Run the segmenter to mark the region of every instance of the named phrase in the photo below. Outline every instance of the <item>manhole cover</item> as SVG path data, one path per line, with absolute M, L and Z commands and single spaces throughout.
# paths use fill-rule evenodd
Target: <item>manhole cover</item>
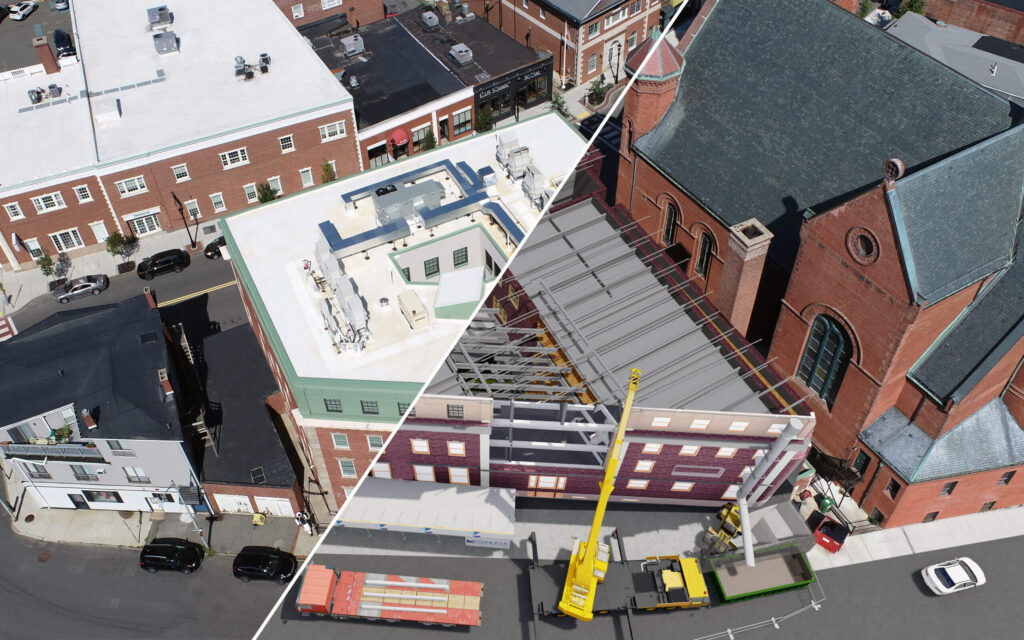
M 34 514 L 30 514 L 26 516 L 25 515 L 24 522 L 29 523 L 33 522 L 35 518 Z
M 48 551 L 43 551 L 43 552 L 39 554 L 38 558 L 37 558 L 39 562 L 43 563 L 47 562 L 50 558 L 52 554 Z

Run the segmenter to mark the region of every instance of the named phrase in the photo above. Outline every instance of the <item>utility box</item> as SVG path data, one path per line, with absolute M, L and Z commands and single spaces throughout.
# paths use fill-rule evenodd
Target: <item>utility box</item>
M 412 290 L 406 290 L 399 293 L 398 298 L 399 307 L 403 315 L 413 330 L 426 327 L 429 321 L 426 308 L 418 296 Z

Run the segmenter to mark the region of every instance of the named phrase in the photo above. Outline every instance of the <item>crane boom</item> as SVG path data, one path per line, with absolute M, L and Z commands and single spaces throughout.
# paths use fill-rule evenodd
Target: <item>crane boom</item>
M 599 543 L 599 536 L 607 504 L 614 487 L 614 483 L 624 439 L 625 430 L 639 383 L 640 371 L 634 368 L 630 372 L 628 392 L 610 452 L 605 461 L 605 473 L 600 485 L 600 494 L 588 538 L 585 543 L 575 540 L 566 581 L 558 608 L 564 614 L 587 622 L 593 618 L 593 605 L 596 587 L 603 579 L 607 569 L 610 550 L 606 545 Z

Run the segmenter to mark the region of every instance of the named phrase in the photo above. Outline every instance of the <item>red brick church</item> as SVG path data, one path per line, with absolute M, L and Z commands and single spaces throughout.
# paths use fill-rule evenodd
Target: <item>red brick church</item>
M 762 346 L 775 369 L 805 395 L 818 420 L 814 438 L 822 472 L 842 478 L 854 497 L 875 520 L 894 526 L 1024 504 L 1024 256 L 1018 256 L 1024 174 L 1024 129 L 1015 106 L 825 0 L 776 0 L 756 3 L 708 0 L 677 48 L 664 41 L 643 65 L 653 43 L 649 39 L 627 59 L 626 69 L 638 79 L 625 99 L 616 202 L 684 268 L 691 281 L 739 331 Z

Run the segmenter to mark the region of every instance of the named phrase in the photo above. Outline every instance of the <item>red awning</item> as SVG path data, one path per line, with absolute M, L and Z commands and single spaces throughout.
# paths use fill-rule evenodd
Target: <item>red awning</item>
M 408 143 L 409 137 L 406 131 L 402 128 L 398 128 L 390 134 L 390 139 L 393 145 L 403 145 Z

